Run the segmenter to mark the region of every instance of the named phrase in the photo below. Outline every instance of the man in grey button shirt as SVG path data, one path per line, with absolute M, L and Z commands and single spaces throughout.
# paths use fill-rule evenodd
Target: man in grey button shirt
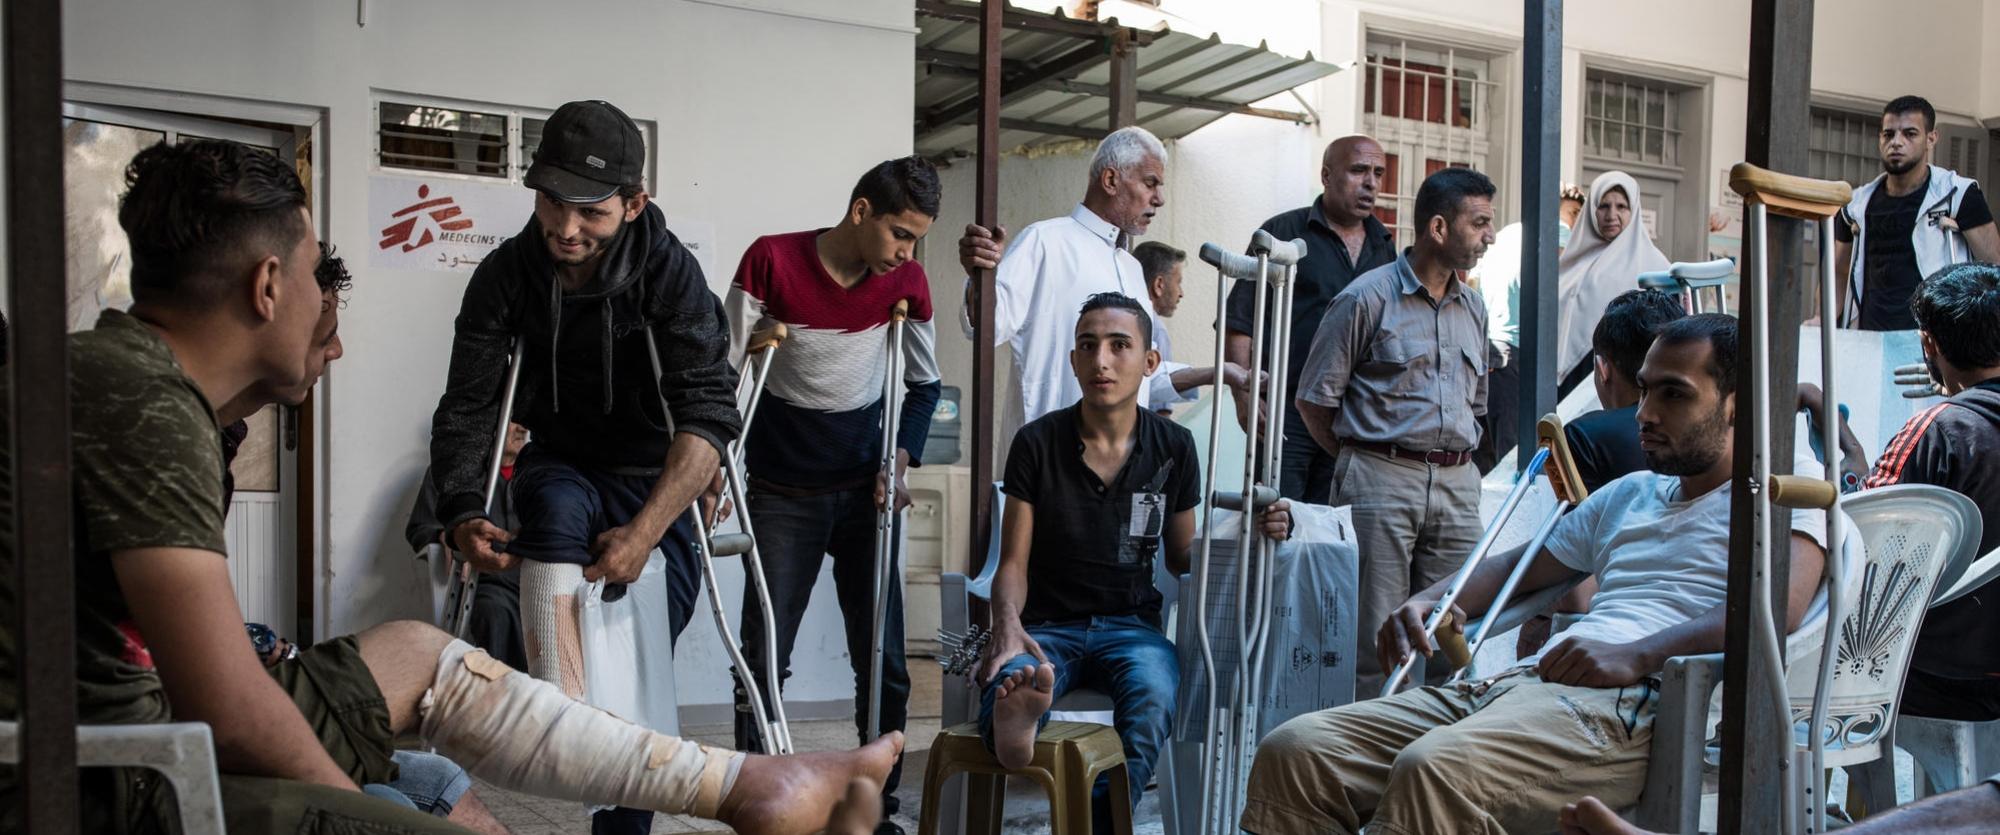
M 1462 280 L 1494 239 L 1493 184 L 1485 175 L 1465 168 L 1446 168 L 1425 179 L 1414 202 L 1415 243 L 1392 263 L 1362 274 L 1332 301 L 1322 319 L 1298 384 L 1297 407 L 1312 438 L 1334 458 L 1332 504 L 1350 505 L 1360 553 L 1360 585 L 1357 628 L 1357 693 L 1373 697 L 1384 679 L 1372 645 L 1377 627 L 1417 588 L 1426 588 L 1457 570 L 1479 537 L 1479 474 L 1470 461 L 1486 404 L 1487 316 L 1482 297 Z

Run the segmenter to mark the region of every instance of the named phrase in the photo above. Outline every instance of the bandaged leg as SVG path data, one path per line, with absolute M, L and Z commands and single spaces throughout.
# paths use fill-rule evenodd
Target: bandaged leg
M 511 790 L 595 805 L 612 805 L 715 818 L 735 782 L 746 756 L 659 734 L 572 699 L 553 686 L 512 669 L 462 641 L 453 641 L 438 659 L 436 677 L 421 706 L 421 734 L 425 740 L 478 777 Z
M 521 567 L 520 604 L 529 673 L 536 679 L 555 684 L 572 699 L 582 699 L 584 692 L 584 672 L 576 591 L 582 583 L 583 567 L 575 564 L 524 560 Z

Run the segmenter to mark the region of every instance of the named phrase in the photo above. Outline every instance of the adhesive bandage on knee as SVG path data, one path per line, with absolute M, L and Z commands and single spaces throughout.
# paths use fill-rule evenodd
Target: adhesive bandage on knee
M 576 591 L 583 582 L 583 566 L 525 560 L 521 567 L 520 607 L 526 648 L 527 672 L 537 679 L 555 684 L 569 697 L 580 700 L 584 694 L 584 672 Z
M 614 805 L 715 819 L 746 757 L 651 731 L 569 698 L 552 685 L 515 670 L 465 642 L 453 640 L 439 657 L 434 683 L 422 701 L 422 737 L 474 775 L 508 789 L 594 805 Z

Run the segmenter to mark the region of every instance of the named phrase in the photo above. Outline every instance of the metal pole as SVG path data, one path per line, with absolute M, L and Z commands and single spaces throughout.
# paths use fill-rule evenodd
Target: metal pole
M 1520 337 L 1514 360 L 1518 365 L 1517 466 L 1524 471 L 1537 439 L 1537 420 L 1557 409 L 1557 380 L 1569 369 L 1557 368 L 1559 323 L 1557 256 L 1560 176 L 1561 117 L 1562 0 L 1524 0 L 1522 191 L 1520 200 L 1524 237 L 1520 278 Z
M 966 569 L 967 576 L 976 576 L 983 567 L 994 521 L 986 490 L 994 480 L 994 444 L 993 409 L 995 369 L 994 322 L 994 276 L 991 270 L 978 270 L 971 278 L 974 331 L 974 377 L 968 388 L 971 395 L 971 513 L 972 525 Z M 979 61 L 979 97 L 975 223 L 988 229 L 995 229 L 999 222 L 997 207 L 1001 94 L 1001 70 L 1004 0 L 983 0 L 981 5 Z
M 10 354 L 12 518 L 6 520 L 12 534 L 14 606 L 12 621 L 20 692 L 22 815 L 24 832 L 71 833 L 78 822 L 73 552 L 71 548 L 71 490 L 66 312 L 61 119 L 61 7 L 57 0 L 11 0 L 4 5 L 7 247 L 13 347 Z
M 1771 717 L 1787 710 L 1784 691 L 1756 672 L 1784 659 L 1764 657 L 1771 651 L 1759 638 L 1752 589 L 1768 587 L 1774 611 L 1784 612 L 1789 570 L 1788 549 L 1776 548 L 1763 577 L 1758 577 L 1755 542 L 1788 543 L 1790 510 L 1772 505 L 1756 531 L 1760 500 L 1752 482 L 1761 424 L 1770 428 L 1766 462 L 1771 471 L 1789 472 L 1792 456 L 1801 296 L 1802 221 L 1770 216 L 1764 224 L 1748 224 L 1744 253 L 1763 252 L 1768 283 L 1746 282 L 1738 309 L 1745 314 L 1761 309 L 1764 315 L 1739 317 L 1738 381 L 1753 380 L 1758 345 L 1769 342 L 1768 370 L 1771 387 L 1760 391 L 1740 386 L 1734 433 L 1730 553 L 1723 674 L 1722 751 L 1718 829 L 1723 834 L 1781 832 L 1787 814 L 1794 749 L 1789 729 L 1754 717 Z M 1805 174 L 1812 45 L 1812 0 L 1752 0 L 1751 11 L 1746 157 L 1751 163 L 1782 173 Z

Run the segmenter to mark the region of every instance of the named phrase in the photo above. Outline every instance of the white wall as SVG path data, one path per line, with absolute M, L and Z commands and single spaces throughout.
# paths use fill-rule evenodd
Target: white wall
M 370 3 L 366 28 L 356 26 L 356 3 L 297 0 L 180 0 L 172 4 L 71 0 L 64 8 L 66 75 L 78 81 L 309 106 L 325 113 L 326 235 L 359 254 L 376 236 L 365 217 L 372 148 L 372 95 L 381 90 L 547 109 L 576 98 L 603 98 L 658 126 L 656 197 L 667 213 L 712 221 L 722 274 L 709 276 L 712 288 L 724 290 L 737 257 L 755 236 L 832 222 L 865 166 L 909 152 L 913 11 L 904 0 L 847 0 L 835 12 L 812 0 L 633 0 L 584 6 L 512 0 Z M 451 327 L 465 279 L 442 273 L 377 270 L 352 257 L 357 282 L 341 323 L 347 355 L 330 370 L 321 391 L 326 407 L 320 594 L 319 631 L 324 637 L 423 612 L 400 531 L 427 454 L 429 419 L 444 381 Z M 829 700 L 852 695 L 840 648 L 801 645 L 793 700 Z M 683 704 L 727 702 L 726 667 L 695 642 L 681 656 Z M 807 634 L 840 632 L 822 609 L 806 627 Z M 712 631 L 704 615 L 689 635 Z

